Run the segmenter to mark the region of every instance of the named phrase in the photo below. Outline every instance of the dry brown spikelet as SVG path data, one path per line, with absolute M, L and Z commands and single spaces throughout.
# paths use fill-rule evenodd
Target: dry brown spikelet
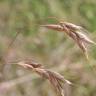
M 56 30 L 62 32 L 64 32 L 75 41 L 80 48 L 82 50 L 88 60 L 88 58 L 87 49 L 86 44 L 95 44 L 96 46 L 96 43 L 93 41 L 83 33 L 86 31 L 86 30 L 80 26 L 78 26 L 74 24 L 66 22 L 61 22 L 58 24 L 49 24 L 41 25 L 50 29 Z
M 31 69 L 38 74 L 44 78 L 48 79 L 53 86 L 56 91 L 60 94 L 62 95 L 60 96 L 64 96 L 64 93 L 63 90 L 64 92 L 63 87 L 64 82 L 69 83 L 67 84 L 71 84 L 71 82 L 65 79 L 64 78 L 63 76 L 56 72 L 52 71 L 49 70 L 44 68 L 41 64 L 37 63 L 30 61 L 32 62 L 21 61 L 23 62 L 16 63 L 19 65 L 24 67 L 25 68 Z

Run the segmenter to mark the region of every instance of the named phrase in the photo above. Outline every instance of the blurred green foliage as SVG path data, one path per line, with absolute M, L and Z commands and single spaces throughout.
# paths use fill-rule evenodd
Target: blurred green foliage
M 62 74 L 68 79 L 73 82 L 77 86 L 72 86 L 64 89 L 67 90 L 67 95 L 70 96 L 96 96 L 96 78 L 95 71 L 91 70 L 90 71 L 89 65 L 94 66 L 94 68 L 96 68 L 96 64 L 95 66 L 96 60 L 96 46 L 93 46 L 89 48 L 90 60 L 90 64 L 88 64 L 88 63 L 80 50 L 76 44 L 63 33 L 61 33 L 41 27 L 40 25 L 50 23 L 56 23 L 60 20 L 71 22 L 75 24 L 80 25 L 87 29 L 89 32 L 89 34 L 96 43 L 96 0 L 0 0 L 0 54 L 1 58 L 3 56 L 7 63 L 10 62 L 16 62 L 20 60 L 28 59 L 32 58 L 43 64 L 47 67 Z M 36 75 L 33 74 L 31 80 L 29 74 L 32 74 L 32 72 L 24 70 L 24 69 L 17 66 L 8 64 L 4 64 L 0 61 L 0 80 L 2 85 L 2 82 L 7 82 L 10 86 L 7 91 L 6 89 L 6 85 L 2 92 L 1 88 L 0 91 L 0 96 L 52 96 L 56 96 L 55 92 L 54 91 L 46 80 L 43 80 Z M 9 51 L 7 53 L 6 51 L 10 43 L 15 37 L 18 31 L 19 32 L 20 32 L 14 43 L 11 47 Z M 26 80 L 24 77 L 22 80 L 22 76 L 27 76 L 25 77 L 30 79 Z M 48 17 L 56 17 L 58 20 L 50 18 Z M 20 84 L 17 82 L 21 82 Z

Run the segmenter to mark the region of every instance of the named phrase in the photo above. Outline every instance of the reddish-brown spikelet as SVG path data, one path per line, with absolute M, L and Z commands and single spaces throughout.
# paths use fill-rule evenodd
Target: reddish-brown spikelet
M 41 25 L 41 27 L 45 27 L 51 29 L 59 31 L 64 31 L 64 29 L 62 28 L 63 27 L 57 24 L 47 24 L 45 25 Z
M 19 65 L 24 67 L 25 68 L 31 69 L 38 74 L 44 78 L 48 79 L 53 86 L 55 90 L 56 88 L 56 91 L 60 94 L 62 95 L 60 96 L 64 96 L 64 93 L 63 90 L 64 92 L 63 87 L 64 82 L 69 83 L 67 84 L 71 84 L 71 82 L 65 79 L 64 78 L 63 76 L 56 72 L 52 71 L 49 70 L 44 68 L 41 64 L 33 62 L 27 62 L 26 61 L 17 63 Z
M 87 48 L 85 44 L 89 44 L 87 43 L 91 44 L 95 44 L 96 46 L 96 43 L 93 41 L 82 32 L 85 32 L 86 30 L 80 26 L 78 26 L 74 24 L 66 22 L 61 22 L 58 24 L 49 24 L 45 25 L 47 24 L 43 25 L 41 25 L 50 29 L 51 29 L 59 31 L 63 31 L 64 32 L 75 41 L 80 48 L 82 50 L 88 60 Z

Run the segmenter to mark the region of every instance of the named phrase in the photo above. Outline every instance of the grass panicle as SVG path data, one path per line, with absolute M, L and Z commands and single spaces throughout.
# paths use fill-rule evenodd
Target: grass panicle
M 43 67 L 45 66 L 40 65 L 42 64 L 37 63 L 30 61 L 32 62 L 26 61 L 21 61 L 23 62 L 18 62 L 17 64 L 24 67 L 24 68 L 31 69 L 38 74 L 44 78 L 48 79 L 53 86 L 56 91 L 60 94 L 62 95 L 60 96 L 64 96 L 64 92 L 62 91 L 64 91 L 63 86 L 64 82 L 68 84 L 72 84 L 70 81 L 66 80 L 63 76 L 56 72 L 49 70 L 45 68 Z
M 86 30 L 80 26 L 78 26 L 74 24 L 66 22 L 61 22 L 58 24 L 46 24 L 41 26 L 46 27 L 50 29 L 56 30 L 60 32 L 64 32 L 75 41 L 81 50 L 82 50 L 88 60 L 88 56 L 86 44 L 92 44 L 96 45 L 96 43 L 93 41 L 86 35 L 84 33 Z

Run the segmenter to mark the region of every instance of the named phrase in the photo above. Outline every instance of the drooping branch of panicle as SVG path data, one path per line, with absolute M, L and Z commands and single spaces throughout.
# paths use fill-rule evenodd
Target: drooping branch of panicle
M 45 27 L 51 29 L 56 30 L 60 32 L 64 32 L 75 41 L 80 48 L 82 50 L 88 60 L 88 58 L 87 49 L 86 44 L 95 44 L 96 46 L 96 43 L 90 39 L 90 38 L 85 35 L 84 33 L 86 30 L 80 26 L 78 26 L 74 24 L 66 22 L 59 22 L 59 24 L 48 24 L 42 25 L 40 26 Z
M 64 82 L 70 84 L 72 84 L 70 81 L 66 80 L 63 76 L 56 72 L 49 70 L 45 68 L 43 68 L 45 67 L 40 64 L 35 62 L 30 61 L 32 62 L 28 61 L 20 61 L 22 62 L 18 62 L 17 64 L 24 67 L 25 68 L 30 69 L 37 73 L 38 74 L 42 77 L 48 79 L 53 86 L 56 91 L 60 94 L 62 95 L 60 96 L 64 96 L 64 89 L 63 88 Z

